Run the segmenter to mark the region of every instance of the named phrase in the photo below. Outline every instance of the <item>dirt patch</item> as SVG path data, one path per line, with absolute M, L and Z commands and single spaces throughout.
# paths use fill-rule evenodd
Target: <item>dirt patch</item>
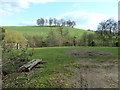
M 68 66 L 70 67 L 66 67 L 66 68 L 75 72 L 75 76 L 68 80 L 70 81 L 67 82 L 69 85 L 70 88 L 73 84 L 75 88 L 118 88 L 118 64 L 107 62 L 94 62 L 87 60 L 79 60 L 77 61 L 73 63 L 71 63 L 73 64 Z
M 102 51 L 92 50 L 69 50 L 65 52 L 68 53 L 71 55 L 76 57 L 80 57 L 81 59 L 81 60 L 76 61 L 70 64 L 65 67 L 66 68 L 70 70 L 75 72 L 75 76 L 68 80 L 66 83 L 68 83 L 69 87 L 74 86 L 76 88 L 118 88 L 118 60 L 109 58 L 108 60 L 102 61 L 96 61 L 91 60 L 91 57 L 100 57 L 113 55 L 111 53 Z
M 72 55 L 72 56 L 79 57 L 94 57 L 103 56 L 107 56 L 111 55 L 111 53 L 102 51 L 92 50 L 70 50 L 65 52 L 68 53 Z

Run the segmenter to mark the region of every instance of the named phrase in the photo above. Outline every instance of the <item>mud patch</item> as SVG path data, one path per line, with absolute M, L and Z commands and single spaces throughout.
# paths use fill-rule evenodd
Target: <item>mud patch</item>
M 70 50 L 65 52 L 68 53 L 72 55 L 72 56 L 79 57 L 95 57 L 106 56 L 110 56 L 111 54 L 112 53 L 102 51 L 92 50 Z

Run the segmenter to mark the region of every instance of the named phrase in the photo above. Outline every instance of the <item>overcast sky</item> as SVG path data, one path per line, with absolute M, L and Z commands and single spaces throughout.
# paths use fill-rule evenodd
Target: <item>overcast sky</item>
M 116 20 L 118 19 L 118 0 L 0 0 L 0 26 L 15 26 L 36 25 L 36 20 L 42 17 L 43 18 L 47 18 L 51 17 L 61 18 L 69 20 L 70 19 L 76 21 L 77 25 L 76 24 L 76 28 L 85 29 L 89 29 L 96 30 L 99 23 L 100 22 L 107 19 L 112 18 Z

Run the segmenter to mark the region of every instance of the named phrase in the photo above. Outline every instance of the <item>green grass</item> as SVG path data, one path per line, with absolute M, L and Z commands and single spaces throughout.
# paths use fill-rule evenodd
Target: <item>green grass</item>
M 10 81 L 8 80 L 6 84 L 6 87 L 11 87 L 18 88 L 16 87 L 23 88 L 42 88 L 59 87 L 68 87 L 63 85 L 65 84 L 60 84 L 61 82 L 60 83 L 61 78 L 64 79 L 65 79 L 65 76 L 68 77 L 73 76 L 73 72 L 66 69 L 63 67 L 70 64 L 77 60 L 81 59 L 83 58 L 80 58 L 74 57 L 64 52 L 67 50 L 79 49 L 88 50 L 98 50 L 102 51 L 111 52 L 112 54 L 113 55 L 103 57 L 95 58 L 90 58 L 96 61 L 99 60 L 104 60 L 113 59 L 113 60 L 117 58 L 118 56 L 118 48 L 116 47 L 45 47 L 43 48 L 35 48 L 34 50 L 34 54 L 32 58 L 30 59 L 34 59 L 34 58 L 38 59 L 42 59 L 46 61 L 47 63 L 42 65 L 42 67 L 37 69 L 37 70 L 29 72 L 30 73 L 24 74 L 17 74 L 16 77 L 13 77 L 15 78 L 10 80 Z M 12 84 L 11 81 L 11 80 L 12 80 Z M 30 48 L 29 50 L 31 50 Z M 89 60 L 88 58 L 87 60 Z M 63 74 L 64 76 L 62 76 Z
M 55 31 L 60 27 L 56 27 L 42 26 L 5 26 L 2 28 L 5 28 L 7 30 L 11 30 L 19 32 L 25 35 L 27 34 L 28 35 L 40 35 L 47 36 L 49 32 L 49 31 L 54 30 Z M 80 37 L 84 32 L 93 33 L 93 32 L 80 29 L 73 28 L 69 27 L 64 27 L 65 30 L 66 28 L 69 32 L 69 35 L 72 36 Z

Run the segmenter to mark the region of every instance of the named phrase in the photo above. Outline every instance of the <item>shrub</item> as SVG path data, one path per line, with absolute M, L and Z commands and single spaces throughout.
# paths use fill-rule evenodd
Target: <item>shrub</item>
M 17 32 L 13 31 L 7 31 L 5 34 L 5 36 L 3 40 L 2 41 L 3 44 L 2 45 L 4 49 L 8 47 L 12 48 L 16 48 L 19 49 L 21 45 L 21 48 L 26 48 L 27 41 L 25 37 L 21 34 Z M 18 45 L 19 45 L 19 46 L 18 47 Z
M 11 73 L 18 72 L 19 71 L 19 67 L 28 62 L 30 58 L 30 56 L 31 58 L 33 54 L 33 50 L 31 51 L 30 51 L 26 49 L 16 50 L 10 49 L 6 49 L 8 50 L 3 51 L 2 60 L 3 58 L 2 63 L 2 67 L 3 65 L 2 72 L 3 70 L 3 75 L 6 75 Z

